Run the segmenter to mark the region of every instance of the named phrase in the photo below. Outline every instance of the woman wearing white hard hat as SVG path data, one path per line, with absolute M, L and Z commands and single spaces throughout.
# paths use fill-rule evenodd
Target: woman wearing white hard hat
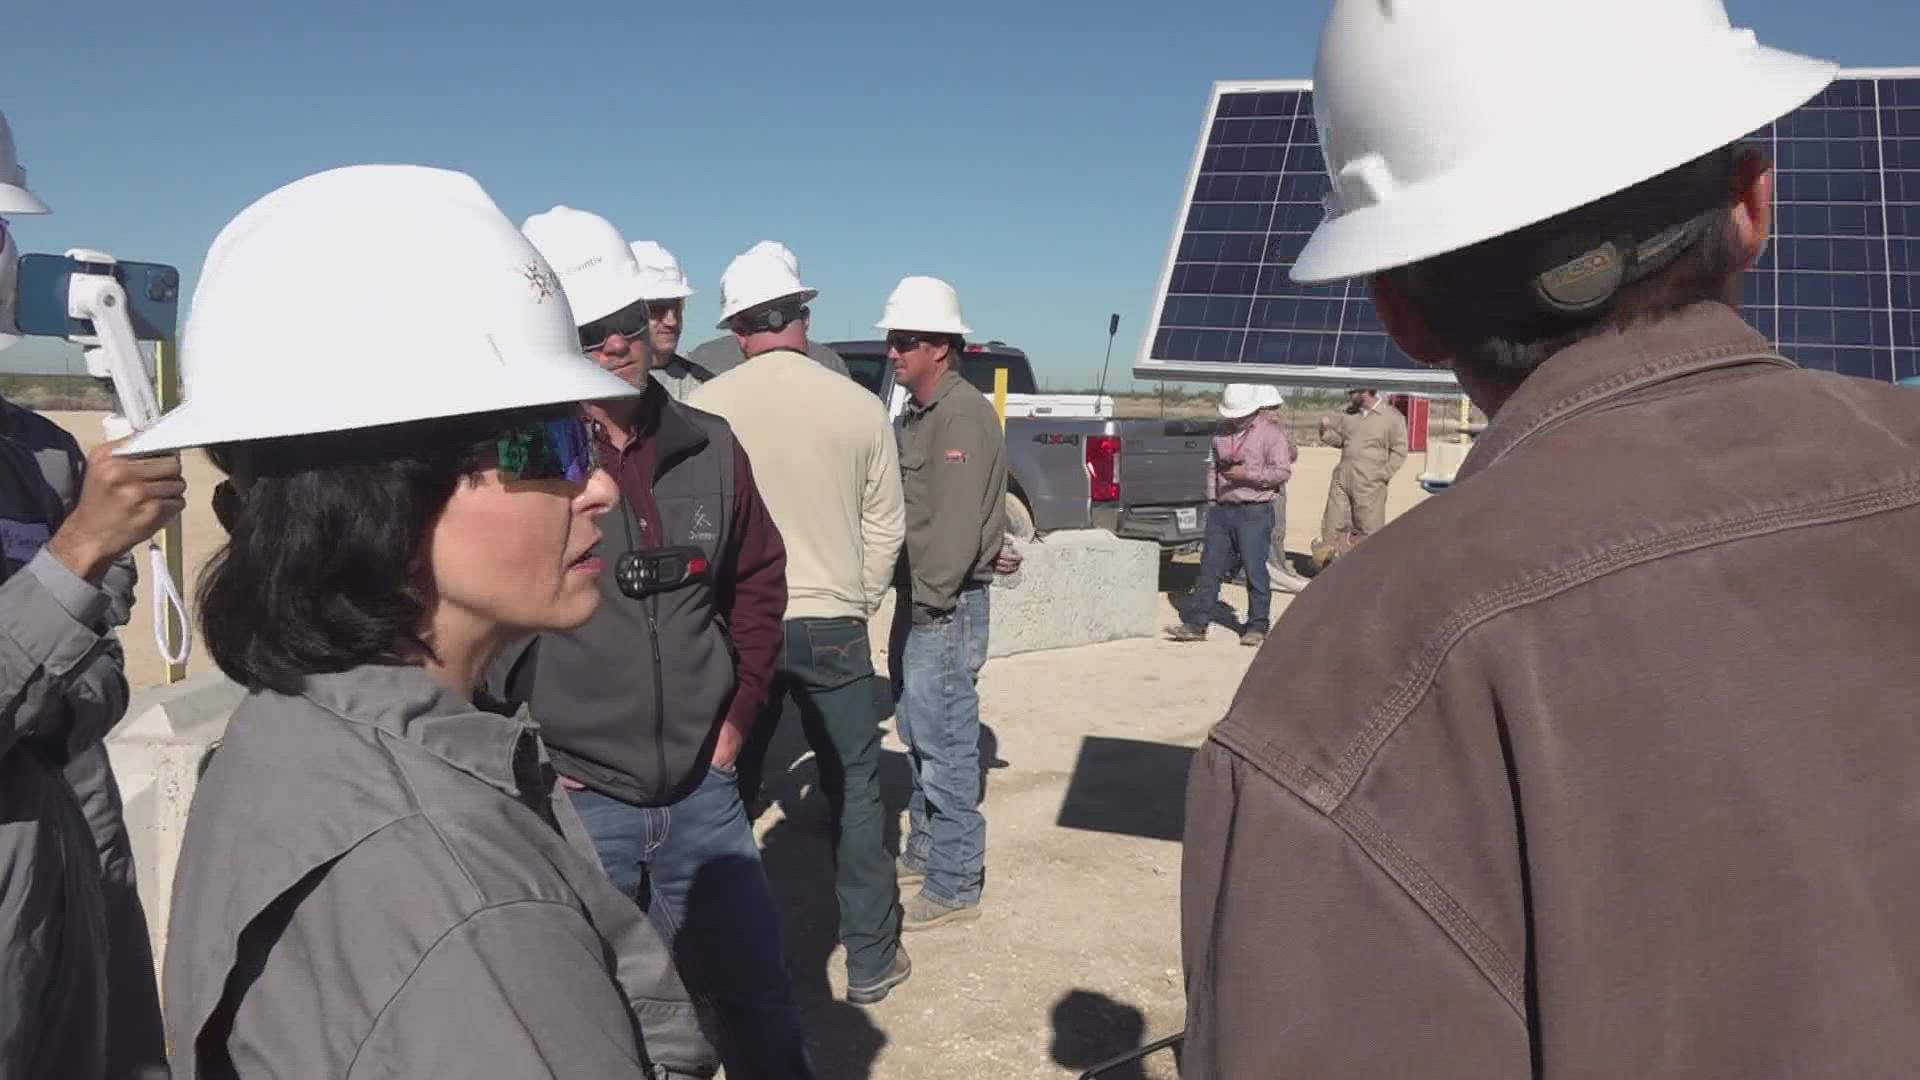
M 474 699 L 482 669 L 512 636 L 581 624 L 598 605 L 598 518 L 613 501 L 613 484 L 593 463 L 575 401 L 632 393 L 581 355 L 568 299 L 546 263 L 470 177 L 434 169 L 369 165 L 328 171 L 290 184 L 248 207 L 215 239 L 194 297 L 181 357 L 192 396 L 125 447 L 128 454 L 203 445 L 225 473 L 214 507 L 230 538 L 205 569 L 199 595 L 202 636 L 221 669 L 247 691 L 198 784 L 180 856 L 164 982 L 175 1078 L 234 1076 L 650 1076 L 650 1062 L 703 1068 L 708 1055 L 660 938 L 603 874 L 554 779 L 535 723 Z M 311 298 L 325 295 L 327 315 L 315 321 Z
M 1290 477 L 1296 454 L 1290 438 L 1273 417 L 1285 401 L 1276 386 L 1253 384 L 1229 384 L 1223 392 L 1218 411 L 1223 420 L 1222 431 L 1213 438 L 1212 468 L 1208 476 L 1209 509 L 1199 579 L 1180 605 L 1182 622 L 1168 630 L 1169 639 L 1184 642 L 1202 641 L 1214 619 L 1221 586 L 1236 562 L 1244 569 L 1249 599 L 1247 619 L 1240 627 L 1240 643 L 1253 648 L 1263 643 L 1270 624 L 1272 584 L 1269 569 L 1270 548 L 1275 534 L 1276 503 Z

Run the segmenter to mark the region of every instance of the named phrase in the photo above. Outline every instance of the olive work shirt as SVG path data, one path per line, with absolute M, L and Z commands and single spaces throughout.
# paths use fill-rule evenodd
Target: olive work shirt
M 608 881 L 527 717 L 483 711 L 415 666 L 367 666 L 309 678 L 298 696 L 252 691 L 238 708 L 193 797 L 178 869 L 163 983 L 174 1080 L 266 1076 L 303 1078 L 629 1078 L 712 1073 L 712 1057 L 665 945 L 638 908 Z
M 992 403 L 951 369 L 941 379 L 925 405 L 910 397 L 903 415 L 900 457 L 906 522 L 905 561 L 911 588 L 913 623 L 930 624 L 950 614 L 957 606 L 959 593 L 970 584 L 991 583 L 1006 529 L 1007 466 L 1004 433 Z
M 1920 394 L 1882 383 L 1796 368 L 1725 305 L 1706 304 L 1572 345 L 1531 373 L 1494 417 L 1451 486 L 1336 563 L 1286 610 L 1193 766 L 1186 810 L 1182 914 L 1189 1008 L 1184 1076 L 1362 1078 L 1896 1077 L 1920 1072 L 1920 842 Z

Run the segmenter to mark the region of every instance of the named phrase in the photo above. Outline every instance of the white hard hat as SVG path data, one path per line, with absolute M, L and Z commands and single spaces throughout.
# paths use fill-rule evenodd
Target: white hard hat
M 958 294 L 950 284 L 938 278 L 925 276 L 909 276 L 900 281 L 888 298 L 882 318 L 877 327 L 883 330 L 898 330 L 965 335 L 973 332 L 964 323 Z
M 632 242 L 630 249 L 640 273 L 641 298 L 648 300 L 684 299 L 694 293 L 677 260 L 672 253 L 656 242 L 644 240 Z
M 722 313 L 717 327 L 728 330 L 733 319 L 742 313 L 781 300 L 804 304 L 818 296 L 817 291 L 804 285 L 799 277 L 797 263 L 791 252 L 774 242 L 763 242 L 734 258 L 722 275 L 720 287 Z
M 644 297 L 643 276 L 625 237 L 610 221 L 596 214 L 557 204 L 551 210 L 528 217 L 521 229 L 559 276 L 580 327 L 627 307 Z
M 1230 419 L 1239 419 L 1250 415 L 1262 409 L 1284 405 L 1284 399 L 1278 388 L 1270 385 L 1237 383 L 1226 385 L 1218 408 L 1221 416 Z
M 20 163 L 12 130 L 4 115 L 0 113 L 0 214 L 45 214 L 50 210 L 41 199 L 27 188 L 27 176 L 25 168 Z
M 473 179 L 461 173 L 401 164 L 338 168 L 301 179 L 262 198 L 228 223 L 209 249 L 183 329 L 181 363 L 188 399 L 118 451 L 133 454 L 629 396 L 636 392 L 582 354 L 568 299 L 551 267 Z
M 1837 77 L 1836 65 L 1760 46 L 1751 31 L 1734 29 L 1721 0 L 1449 0 L 1443 3 L 1385 3 L 1380 0 L 1336 0 L 1320 41 L 1314 88 L 1316 121 L 1334 187 L 1326 217 L 1291 270 L 1294 281 L 1318 283 L 1366 275 L 1446 254 L 1533 225 L 1635 186 L 1748 136 L 1811 100 Z

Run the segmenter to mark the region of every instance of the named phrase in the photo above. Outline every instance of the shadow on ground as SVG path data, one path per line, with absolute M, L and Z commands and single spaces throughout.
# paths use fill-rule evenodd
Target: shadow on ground
M 1182 839 L 1184 824 L 1184 795 L 1194 751 L 1192 747 L 1104 736 L 1088 736 L 1082 742 L 1056 822 L 1060 827 L 1178 842 Z
M 1053 1039 L 1050 1053 L 1054 1062 L 1079 1074 L 1103 1080 L 1141 1080 L 1177 1076 L 1178 1048 L 1172 1045 L 1140 1054 L 1145 1045 L 1146 1017 L 1141 1010 L 1102 993 L 1077 988 L 1062 996 L 1052 1010 Z

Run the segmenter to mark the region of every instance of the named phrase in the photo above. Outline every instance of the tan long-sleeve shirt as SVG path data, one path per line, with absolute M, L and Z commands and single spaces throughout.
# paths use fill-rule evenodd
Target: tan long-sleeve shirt
M 885 597 L 904 536 L 904 513 L 897 450 L 884 407 L 872 393 L 800 352 L 777 350 L 759 355 L 709 381 L 692 394 L 687 404 L 725 418 L 752 460 L 760 492 L 786 545 L 788 601 L 785 618 L 869 618 Z

